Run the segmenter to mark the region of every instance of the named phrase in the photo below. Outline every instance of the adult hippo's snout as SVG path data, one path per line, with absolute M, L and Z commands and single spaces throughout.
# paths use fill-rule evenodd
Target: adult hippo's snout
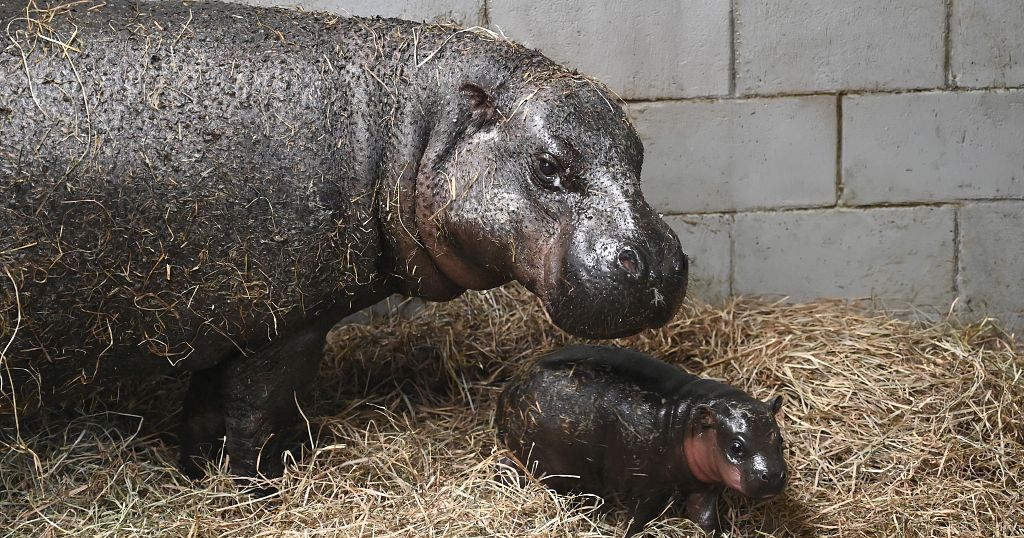
M 625 274 L 629 281 L 644 284 L 651 281 L 660 282 L 682 272 L 685 286 L 685 279 L 688 267 L 688 261 L 686 255 L 681 251 L 677 241 L 673 246 L 672 241 L 674 236 L 659 237 L 656 245 L 650 245 L 642 239 L 632 242 L 623 243 L 617 257 L 618 266 L 617 270 Z
M 549 281 L 551 290 L 534 290 L 542 299 L 553 321 L 569 333 L 590 338 L 615 338 L 665 324 L 675 314 L 685 295 L 688 276 L 688 261 L 676 236 L 662 220 L 650 211 L 650 217 L 634 228 L 635 232 L 624 238 L 594 233 L 593 225 L 576 228 L 557 270 L 553 271 Z

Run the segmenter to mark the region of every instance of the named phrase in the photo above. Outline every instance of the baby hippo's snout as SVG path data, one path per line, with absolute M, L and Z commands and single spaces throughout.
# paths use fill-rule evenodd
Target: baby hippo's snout
M 761 480 L 769 484 L 772 489 L 777 490 L 776 493 L 780 492 L 785 486 L 787 478 L 787 472 L 784 468 L 775 472 L 770 472 L 766 471 L 761 474 Z
M 760 486 L 754 494 L 752 491 L 751 497 L 764 498 L 775 496 L 783 491 L 788 481 L 788 473 L 784 466 L 785 462 L 782 462 L 783 468 L 769 471 L 768 470 L 760 472 Z

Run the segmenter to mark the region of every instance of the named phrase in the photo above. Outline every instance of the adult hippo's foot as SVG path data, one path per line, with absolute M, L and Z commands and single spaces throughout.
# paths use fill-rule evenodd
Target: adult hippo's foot
M 204 475 L 203 466 L 224 447 L 229 455 L 230 472 L 239 476 L 277 477 L 283 473 L 282 452 L 293 439 L 297 425 L 301 424 L 299 407 L 307 395 L 321 360 L 326 334 L 333 324 L 334 316 L 325 316 L 287 337 L 278 339 L 252 356 L 234 355 L 210 369 L 194 372 L 184 404 L 180 462 L 183 472 L 193 479 Z

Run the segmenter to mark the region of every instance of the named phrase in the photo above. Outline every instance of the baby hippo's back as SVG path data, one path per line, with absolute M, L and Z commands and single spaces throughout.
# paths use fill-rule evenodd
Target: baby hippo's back
M 680 389 L 698 378 L 646 355 L 628 350 L 602 346 L 573 346 L 545 356 L 534 366 L 512 381 L 499 400 L 497 423 L 502 440 L 530 471 L 548 486 L 560 491 L 580 491 L 621 498 L 644 496 L 654 490 L 672 491 L 678 478 L 678 465 L 683 463 L 681 433 L 672 427 L 675 416 L 684 411 L 688 403 L 679 400 Z

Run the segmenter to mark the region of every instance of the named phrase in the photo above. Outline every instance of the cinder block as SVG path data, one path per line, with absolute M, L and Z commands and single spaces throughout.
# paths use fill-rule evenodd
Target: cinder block
M 831 96 L 806 96 L 802 97 L 706 102 L 664 102 L 632 104 L 628 109 L 646 147 L 643 171 L 644 190 L 650 202 L 660 211 L 668 213 L 722 212 L 755 208 L 805 207 L 835 204 L 836 199 L 835 180 L 837 136 L 835 98 Z
M 997 314 L 1006 313 L 1024 314 L 1024 202 L 996 202 L 988 203 L 965 204 L 960 211 L 960 255 L 959 288 L 961 305 L 971 311 Z
M 993 319 L 995 324 L 1012 336 L 1010 337 L 1017 342 L 1017 349 L 1024 347 L 1024 312 L 1018 311 L 1017 312 L 997 313 L 990 313 L 985 316 Z M 978 313 L 969 317 L 975 319 L 982 317 Z
M 1024 91 L 992 92 L 935 92 L 892 95 L 865 95 L 848 97 L 843 104 L 843 135 L 842 164 L 844 184 L 843 201 L 851 205 L 885 203 L 942 201 L 964 199 L 1022 197 L 1024 191 Z
M 971 87 L 1002 86 L 1024 86 L 1024 3 L 1019 0 L 1000 1 L 986 0 L 954 0 L 953 5 L 951 41 L 951 63 L 955 82 L 960 86 Z
M 345 15 L 394 17 L 412 20 L 455 22 L 466 25 L 483 25 L 483 0 L 329 0 L 228 0 L 258 6 L 300 8 L 310 11 L 322 11 Z
M 944 0 L 787 0 L 736 0 L 736 67 L 737 89 L 740 94 L 763 94 L 860 89 L 867 90 L 941 87 L 945 83 L 943 34 L 945 22 Z
M 729 88 L 729 0 L 653 0 L 642 2 L 611 2 L 595 0 L 489 0 L 488 7 L 492 25 L 502 30 L 508 37 L 539 49 L 553 59 L 596 77 L 624 98 L 644 98 L 725 95 Z
M 996 322 L 1004 330 L 1013 335 L 1020 348 L 1020 342 L 1024 342 L 1024 312 L 1019 311 L 992 315 Z
M 691 215 L 689 216 L 669 216 L 664 219 L 678 235 L 683 250 L 689 258 L 689 282 L 687 295 L 709 303 L 722 303 L 730 297 L 731 253 L 731 237 L 732 215 Z
M 891 305 L 950 305 L 954 297 L 954 210 L 950 207 L 914 207 L 857 210 L 839 209 L 737 214 L 733 230 L 734 250 L 734 293 L 748 295 L 786 295 L 795 300 L 818 298 L 875 298 Z

